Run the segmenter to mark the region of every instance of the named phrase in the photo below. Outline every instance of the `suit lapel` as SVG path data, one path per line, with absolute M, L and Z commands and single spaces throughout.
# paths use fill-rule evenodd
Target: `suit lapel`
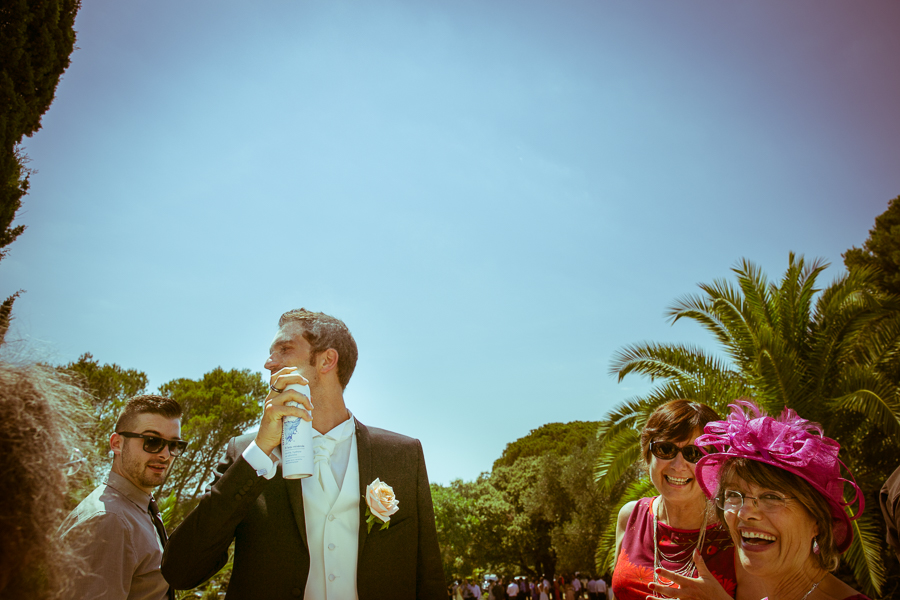
M 359 482 L 361 501 L 359 505 L 360 515 L 358 552 L 357 564 L 360 564 L 365 543 L 367 538 L 366 511 L 367 505 L 365 499 L 367 485 L 374 479 L 372 463 L 372 452 L 370 436 L 367 428 L 362 424 L 358 420 L 354 419 L 356 423 L 356 429 L 359 472 Z
M 285 484 L 296 523 L 305 546 L 308 550 L 307 532 L 306 528 L 303 496 L 302 489 L 302 479 L 283 479 Z

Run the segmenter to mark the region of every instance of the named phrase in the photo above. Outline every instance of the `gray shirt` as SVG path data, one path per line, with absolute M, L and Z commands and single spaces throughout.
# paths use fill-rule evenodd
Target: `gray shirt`
M 66 519 L 61 528 L 62 536 L 70 538 L 82 547 L 78 550 L 87 558 L 86 574 L 75 579 L 73 600 L 167 600 L 168 585 L 160 571 L 163 548 L 148 511 L 150 496 L 126 479 L 115 473 L 110 473 L 106 483 L 98 487 L 75 508 Z

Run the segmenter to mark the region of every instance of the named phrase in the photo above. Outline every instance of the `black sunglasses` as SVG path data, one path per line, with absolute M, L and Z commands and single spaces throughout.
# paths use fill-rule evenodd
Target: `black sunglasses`
M 156 436 L 140 434 L 129 432 L 116 432 L 117 434 L 127 438 L 139 438 L 143 439 L 143 451 L 153 454 L 160 453 L 165 446 L 168 445 L 169 453 L 173 456 L 178 456 L 187 448 L 187 442 L 183 440 L 169 440 Z
M 695 464 L 705 455 L 704 451 L 694 445 L 687 445 L 683 447 L 679 447 L 675 443 L 662 441 L 663 442 L 653 441 L 650 445 L 650 450 L 653 455 L 660 459 L 667 460 L 673 460 L 680 452 L 685 460 L 690 463 Z

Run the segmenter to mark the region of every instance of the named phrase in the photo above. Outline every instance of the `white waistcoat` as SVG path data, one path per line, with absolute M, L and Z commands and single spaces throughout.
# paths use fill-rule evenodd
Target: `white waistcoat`
M 310 568 L 304 596 L 305 600 L 341 600 L 358 598 L 356 586 L 357 578 L 358 539 L 360 523 L 359 504 L 360 500 L 359 469 L 356 434 L 351 437 L 350 454 L 346 472 L 337 498 L 333 507 L 328 506 L 322 490 L 315 477 L 308 477 L 302 480 L 303 498 L 307 537 L 310 557 Z

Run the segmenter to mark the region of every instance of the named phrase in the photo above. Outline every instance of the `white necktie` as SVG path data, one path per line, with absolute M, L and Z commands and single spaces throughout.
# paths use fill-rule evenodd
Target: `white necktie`
M 329 508 L 334 505 L 340 491 L 332 470 L 330 463 L 330 459 L 337 441 L 326 435 L 314 435 L 313 443 L 314 451 L 314 476 L 321 486 L 328 503 Z

